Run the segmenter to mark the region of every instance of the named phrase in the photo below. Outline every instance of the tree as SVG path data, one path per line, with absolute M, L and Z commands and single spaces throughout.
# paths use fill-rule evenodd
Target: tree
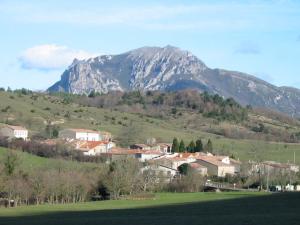
M 182 175 L 182 176 L 172 180 L 172 181 L 169 185 L 169 187 L 170 191 L 181 192 L 197 192 L 202 191 L 205 183 L 205 178 L 196 171 L 186 164 L 186 166 L 181 166 L 186 169 L 185 174 Z
M 208 152 L 213 153 L 213 145 L 211 140 L 209 139 L 205 147 L 205 150 Z
M 94 98 L 96 95 L 96 94 L 95 90 L 93 90 L 89 93 L 88 97 L 90 98 Z
M 184 152 L 186 149 L 185 145 L 183 140 L 181 140 L 179 146 L 179 152 Z
M 190 167 L 188 163 L 185 163 L 183 164 L 178 167 L 178 172 L 179 170 L 180 174 L 185 175 L 187 175 L 188 171 L 190 168 L 188 167 Z
M 179 152 L 179 144 L 177 138 L 174 138 L 173 141 L 171 151 L 172 153 L 177 152 Z
M 45 130 L 47 137 L 51 139 L 52 138 L 57 138 L 59 134 L 59 128 L 56 126 L 51 124 L 51 122 L 47 122 L 49 123 L 47 124 Z
M 203 144 L 201 140 L 202 139 L 197 139 L 199 140 L 196 140 L 195 152 L 199 152 L 203 151 Z
M 111 195 L 110 195 L 112 199 L 118 199 L 121 194 L 127 195 L 125 194 L 131 194 L 143 190 L 143 182 L 142 175 L 140 172 L 140 165 L 138 161 L 137 160 L 128 158 L 128 159 L 124 158 L 126 159 L 120 159 L 110 164 L 110 169 L 105 180 L 104 179 L 104 184 L 107 188 L 109 191 Z
M 13 175 L 14 172 L 16 168 L 18 161 L 17 163 L 18 159 L 18 158 L 16 154 L 10 150 L 9 150 L 6 156 L 5 155 L 4 164 L 4 169 L 5 173 L 9 176 Z
M 195 151 L 196 146 L 194 141 L 192 140 L 189 144 L 187 148 L 187 151 L 191 153 L 194 153 Z

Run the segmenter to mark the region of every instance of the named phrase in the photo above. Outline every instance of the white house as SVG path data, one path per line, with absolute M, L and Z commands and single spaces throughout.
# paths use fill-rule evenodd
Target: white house
M 102 139 L 100 133 L 101 132 L 85 129 L 64 129 L 59 132 L 59 137 L 65 139 L 88 141 L 102 141 Z
M 172 145 L 171 143 L 159 143 L 157 144 L 160 148 L 160 151 L 166 154 L 171 154 L 172 152 L 171 153 Z
M 149 151 L 137 151 L 135 154 L 135 158 L 142 162 L 146 162 L 145 161 L 153 159 L 162 155 L 163 154 L 159 151 L 151 150 Z
M 0 134 L 3 136 L 10 138 L 21 138 L 25 140 L 29 139 L 28 138 L 28 130 L 26 128 L 19 126 L 18 126 L 7 125 L 1 128 L 0 129 Z

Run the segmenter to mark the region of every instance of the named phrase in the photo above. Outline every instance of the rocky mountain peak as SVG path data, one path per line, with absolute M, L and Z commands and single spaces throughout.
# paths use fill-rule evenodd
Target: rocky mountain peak
M 104 55 L 84 60 L 75 60 L 62 75 L 60 80 L 47 90 L 51 92 L 61 91 L 80 94 L 88 94 L 92 91 L 103 93 L 116 90 L 123 91 L 139 90 L 144 91 L 150 90 L 169 91 L 174 91 L 186 89 L 195 89 L 201 92 L 205 91 L 218 94 L 224 97 L 233 97 L 240 103 L 244 105 L 250 104 L 254 106 L 271 108 L 295 116 L 300 116 L 300 90 L 286 87 L 277 87 L 253 76 L 244 73 L 219 69 L 209 69 L 203 62 L 190 52 L 173 46 L 168 45 L 164 47 L 143 47 L 117 55 Z

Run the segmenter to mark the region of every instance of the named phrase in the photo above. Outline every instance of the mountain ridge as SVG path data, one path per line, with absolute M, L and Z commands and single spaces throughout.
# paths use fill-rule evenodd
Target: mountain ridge
M 209 68 L 204 62 L 190 52 L 169 45 L 164 47 L 145 47 L 139 48 L 116 55 L 103 55 L 85 60 L 79 60 L 75 59 L 62 75 L 61 80 L 57 82 L 48 89 L 49 92 L 66 92 L 78 94 L 88 94 L 92 91 L 103 93 L 111 91 L 129 91 L 136 90 L 145 91 L 149 90 L 168 91 L 174 91 L 186 89 L 195 89 L 201 92 L 206 91 L 210 93 L 218 94 L 226 98 L 232 97 L 242 105 L 251 105 L 255 107 L 265 107 L 288 114 L 294 117 L 300 117 L 300 90 L 292 87 L 278 87 L 252 75 L 245 73 L 216 68 L 214 69 Z

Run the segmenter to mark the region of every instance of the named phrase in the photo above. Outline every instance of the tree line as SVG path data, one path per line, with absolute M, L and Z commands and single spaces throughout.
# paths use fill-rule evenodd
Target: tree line
M 99 163 L 92 169 L 81 167 L 81 169 L 74 169 L 63 166 L 56 168 L 42 169 L 34 168 L 29 170 L 24 167 L 22 159 L 16 150 L 7 150 L 7 152 L 0 161 L 0 206 L 4 205 L 7 207 L 36 204 L 57 204 L 74 203 L 94 200 L 117 199 L 127 196 L 133 196 L 140 193 L 147 193 L 161 191 L 199 191 L 203 186 L 204 178 L 193 172 L 192 171 L 184 176 L 172 179 L 171 175 L 161 173 L 149 166 L 144 169 L 146 165 L 133 158 L 121 158 L 109 164 L 103 163 Z
M 201 139 L 200 138 L 198 139 L 194 142 L 193 140 L 188 143 L 187 146 L 181 138 L 180 143 L 176 137 L 175 137 L 172 142 L 172 144 L 171 151 L 174 153 L 182 152 L 186 152 L 193 153 L 206 151 L 207 152 L 213 153 L 213 145 L 211 139 L 208 139 L 207 143 L 205 145 L 203 144 Z

